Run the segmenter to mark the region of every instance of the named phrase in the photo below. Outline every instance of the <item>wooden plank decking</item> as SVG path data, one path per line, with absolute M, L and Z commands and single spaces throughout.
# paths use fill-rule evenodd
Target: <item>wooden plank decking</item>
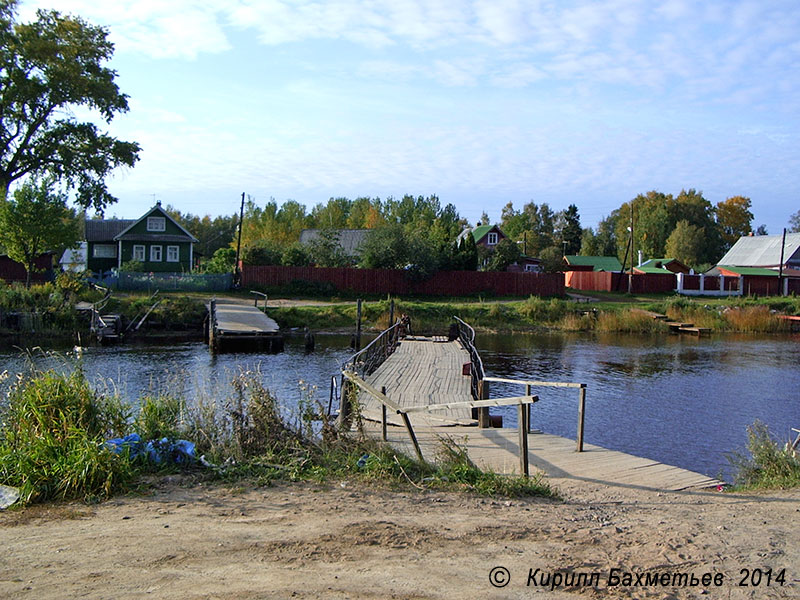
M 722 482 L 704 475 L 666 464 L 589 444 L 584 444 L 584 452 L 576 452 L 574 440 L 548 434 L 534 433 L 528 435 L 529 459 L 532 466 L 555 478 L 567 478 L 614 485 L 663 490 L 678 490 L 716 486 Z M 469 355 L 458 342 L 427 341 L 420 339 L 404 339 L 395 352 L 366 380 L 376 389 L 386 388 L 386 396 L 403 408 L 428 404 L 441 404 L 471 400 L 470 377 L 462 375 L 462 365 L 469 362 Z M 517 429 L 479 429 L 466 407 L 452 410 L 439 410 L 433 415 L 417 412 L 408 413 L 423 455 L 428 460 L 435 460 L 444 435 L 467 447 L 470 458 L 480 467 L 504 474 L 519 474 L 519 438 Z M 415 450 L 399 415 L 388 412 L 390 426 L 387 433 L 389 443 L 413 457 Z M 359 396 L 363 415 L 372 422 L 367 427 L 369 434 L 380 436 L 381 405 L 374 397 L 362 392 Z
M 373 373 L 365 379 L 376 389 L 386 388 L 386 394 L 401 407 L 461 402 L 471 400 L 470 377 L 462 375 L 462 365 L 470 362 L 469 355 L 458 342 L 436 341 L 406 338 L 402 340 L 394 353 Z M 409 415 L 413 424 L 476 424 L 468 408 L 438 410 L 434 415 Z M 363 393 L 358 396 L 366 416 L 373 418 L 380 413 L 380 404 L 367 394 Z M 391 421 L 400 423 L 400 418 L 394 415 Z
M 244 304 L 234 301 L 214 300 L 209 305 L 209 310 L 211 321 L 209 331 L 209 343 L 212 349 L 219 351 L 237 351 L 249 349 L 267 349 L 275 351 L 283 350 L 283 336 L 277 323 L 257 307 Z

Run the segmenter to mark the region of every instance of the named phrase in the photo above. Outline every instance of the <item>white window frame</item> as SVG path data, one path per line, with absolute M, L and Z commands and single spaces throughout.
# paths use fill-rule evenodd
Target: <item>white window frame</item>
M 151 216 L 147 218 L 147 232 L 164 232 L 166 228 L 166 217 L 159 217 Z
M 114 244 L 94 244 L 92 251 L 92 258 L 117 258 L 117 246 Z
M 497 245 L 498 241 L 498 236 L 497 232 L 489 232 L 487 235 L 487 245 L 494 246 L 492 245 Z
M 151 245 L 150 248 L 150 262 L 161 262 L 163 254 L 163 249 L 161 245 Z
M 176 245 L 168 245 L 166 248 L 166 262 L 180 262 L 180 247 Z
M 131 257 L 133 261 L 144 262 L 146 261 L 146 253 L 145 246 L 137 244 L 133 245 Z

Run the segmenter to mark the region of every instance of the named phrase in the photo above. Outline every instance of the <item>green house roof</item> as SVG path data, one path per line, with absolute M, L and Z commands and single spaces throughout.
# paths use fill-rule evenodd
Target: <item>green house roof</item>
M 591 256 L 565 255 L 565 259 L 570 266 L 592 266 L 594 271 L 612 271 L 617 272 L 622 271 L 622 265 L 616 257 L 610 256 Z
M 472 229 L 472 232 L 471 232 L 476 243 L 480 241 L 495 225 L 481 225 Z
M 717 268 L 726 270 L 734 273 L 738 275 L 767 276 L 778 277 L 780 273 L 776 270 L 758 267 L 744 267 L 734 266 L 718 265 Z

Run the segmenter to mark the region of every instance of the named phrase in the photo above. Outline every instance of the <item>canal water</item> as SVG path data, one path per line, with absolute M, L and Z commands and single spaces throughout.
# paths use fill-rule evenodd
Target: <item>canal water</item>
M 496 335 L 479 334 L 476 341 L 488 375 L 510 378 L 587 383 L 585 441 L 730 480 L 727 452 L 744 449 L 747 426 L 757 419 L 766 423 L 777 437 L 788 440 L 791 427 L 800 427 L 800 336 L 763 338 L 730 336 L 707 338 L 676 336 Z M 244 370 L 253 371 L 290 410 L 301 397 L 313 397 L 327 407 L 331 377 L 350 356 L 349 335 L 318 335 L 316 351 L 305 355 L 302 337 L 289 337 L 284 352 L 276 354 L 233 354 L 211 355 L 206 345 L 196 342 L 165 346 L 125 345 L 84 349 L 81 360 L 85 372 L 98 387 L 115 391 L 134 404 L 144 394 L 181 391 L 188 399 L 231 396 L 230 378 Z M 537 388 L 540 400 L 533 408 L 532 425 L 545 432 L 576 438 L 578 390 L 574 389 Z M 71 360 L 62 353 L 51 354 L 36 350 L 23 354 L 18 351 L 1 350 L 0 371 L 19 372 L 31 358 L 40 366 L 68 367 Z M 521 395 L 524 391 L 515 385 L 493 384 L 492 397 Z M 516 410 L 504 408 L 495 410 L 504 417 L 504 426 L 516 427 Z

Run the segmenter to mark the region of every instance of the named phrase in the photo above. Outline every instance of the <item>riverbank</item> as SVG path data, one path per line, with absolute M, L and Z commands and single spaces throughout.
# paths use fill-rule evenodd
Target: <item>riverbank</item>
M 176 475 L 156 478 L 137 494 L 115 498 L 99 505 L 59 504 L 0 514 L 0 544 L 4 549 L 0 594 L 4 597 L 53 599 L 66 597 L 255 598 L 443 599 L 448 598 L 611 598 L 794 598 L 800 590 L 800 508 L 800 489 L 747 495 L 712 492 L 667 493 L 554 479 L 564 499 L 499 500 L 466 494 L 407 489 L 400 492 L 355 484 L 346 478 L 325 484 L 280 484 L 270 488 L 240 482 L 232 486 L 202 483 Z M 704 573 L 721 576 L 722 585 L 609 585 L 612 568 L 638 576 L 688 574 L 700 581 Z M 545 576 L 600 573 L 597 585 L 578 587 L 543 585 Z M 511 582 L 499 590 L 490 583 L 490 570 L 496 567 L 508 568 Z M 502 582 L 502 572 L 495 571 L 496 582 Z

